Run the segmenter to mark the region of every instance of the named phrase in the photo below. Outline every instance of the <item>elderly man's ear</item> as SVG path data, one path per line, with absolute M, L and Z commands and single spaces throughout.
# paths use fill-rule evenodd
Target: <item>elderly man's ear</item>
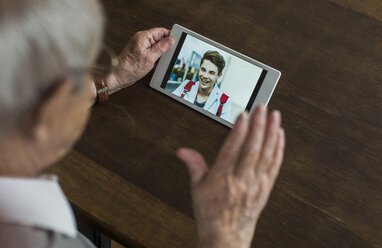
M 3 150 L 2 159 L 7 162 L 3 164 L 9 164 L 11 169 L 6 169 L 6 175 L 27 176 L 36 176 L 43 170 L 57 161 L 67 153 L 81 134 L 87 122 L 90 111 L 90 106 L 94 99 L 94 95 L 90 87 L 92 82 L 86 82 L 87 87 L 74 91 L 74 84 L 69 80 L 64 80 L 57 85 L 35 108 L 35 110 L 24 116 L 24 120 L 21 120 L 21 124 L 10 133 Z
M 94 99 L 94 84 L 89 80 L 86 81 L 81 89 L 74 91 L 74 83 L 70 80 L 62 80 L 56 87 L 39 105 L 36 109 L 31 120 L 30 127 L 28 127 L 29 144 L 36 149 L 37 153 L 46 154 L 51 150 L 51 157 L 50 162 L 53 162 L 70 150 L 75 141 L 80 137 L 86 125 L 90 111 L 90 107 Z
M 42 100 L 34 111 L 30 121 L 30 125 L 27 130 L 29 137 L 38 142 L 43 142 L 47 141 L 52 134 L 56 128 L 57 122 L 58 121 L 57 116 L 60 114 L 64 114 L 63 111 L 68 107 L 70 100 L 72 92 L 73 84 L 70 80 L 64 80 L 55 87 L 53 91 Z

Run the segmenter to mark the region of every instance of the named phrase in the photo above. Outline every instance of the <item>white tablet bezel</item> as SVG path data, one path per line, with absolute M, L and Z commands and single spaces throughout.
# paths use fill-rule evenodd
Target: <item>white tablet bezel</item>
M 180 39 L 183 32 L 214 46 L 230 54 L 242 59 L 267 71 L 266 75 L 256 96 L 254 101 L 248 112 L 252 112 L 255 106 L 262 103 L 267 105 L 281 75 L 281 72 L 258 61 L 222 45 L 214 41 L 174 23 L 170 36 L 174 39 L 175 43 L 172 49 L 162 55 L 158 63 L 151 81 L 150 86 L 155 89 L 186 105 L 199 112 L 200 112 L 229 127 L 233 127 L 233 124 L 199 107 L 188 101 L 177 96 L 161 87 L 163 81 L 170 63 L 178 45 Z

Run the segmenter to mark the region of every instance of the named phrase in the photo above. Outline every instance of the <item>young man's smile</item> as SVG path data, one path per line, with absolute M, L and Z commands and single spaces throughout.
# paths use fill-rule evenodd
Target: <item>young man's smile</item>
M 199 87 L 204 90 L 212 88 L 214 84 L 219 78 L 221 75 L 218 71 L 218 67 L 209 60 L 205 59 L 201 65 L 200 67 L 199 74 Z

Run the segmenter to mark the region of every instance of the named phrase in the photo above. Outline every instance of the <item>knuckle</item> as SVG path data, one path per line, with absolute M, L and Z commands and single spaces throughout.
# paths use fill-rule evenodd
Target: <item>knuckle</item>
M 153 56 L 149 56 L 148 59 L 148 63 L 151 67 L 154 63 L 155 65 L 156 60 Z
M 221 150 L 220 149 L 218 160 L 222 163 L 227 164 L 225 163 L 230 162 L 233 160 L 230 158 L 233 158 L 237 152 L 236 146 L 232 143 L 234 142 L 229 142 L 231 143 L 225 143 Z
M 271 158 L 268 156 L 264 156 L 261 158 L 261 162 L 262 166 L 266 167 L 265 168 L 269 167 L 269 166 L 271 163 Z
M 256 120 L 256 124 L 257 128 L 263 128 L 261 129 L 265 128 L 266 124 L 266 122 L 265 118 L 257 118 Z
M 253 178 L 255 178 L 255 171 L 252 169 L 250 169 L 246 174 L 248 180 L 251 185 L 253 185 Z
M 242 135 L 246 134 L 247 132 L 248 127 L 245 125 L 238 125 L 237 129 L 236 130 L 237 134 Z
M 259 197 L 265 193 L 267 189 L 268 181 L 269 181 L 267 176 L 266 175 L 262 175 L 257 182 L 257 188 L 256 193 L 257 197 Z
M 269 149 L 265 149 L 263 155 L 263 161 L 267 162 L 268 163 L 272 160 L 273 154 L 274 153 L 273 150 Z
M 145 32 L 143 31 L 138 31 L 134 36 L 136 41 L 138 41 L 142 40 L 145 36 Z
M 272 168 L 269 173 L 269 177 L 273 179 L 276 178 L 276 177 L 278 173 L 278 169 Z
M 257 147 L 251 147 L 251 148 L 243 152 L 243 155 L 241 163 L 245 165 L 251 164 L 255 164 L 258 161 L 259 157 L 260 149 Z
M 151 63 L 150 60 L 150 56 L 148 55 L 143 54 L 141 55 L 143 64 L 145 67 Z
M 238 181 L 236 185 L 237 188 L 240 193 L 241 191 L 242 195 L 243 193 L 245 194 L 248 190 L 248 185 L 246 181 L 244 180 L 238 180 Z
M 260 151 L 260 145 L 256 144 L 254 145 L 252 145 L 250 150 L 248 151 L 247 155 L 253 159 L 257 159 L 259 155 Z
M 131 41 L 133 44 L 136 44 L 140 37 L 141 36 L 139 32 L 136 33 L 132 36 Z
M 259 197 L 261 191 L 261 187 L 258 186 L 258 184 L 256 184 L 252 186 L 251 189 L 249 196 L 249 198 L 251 202 L 255 202 L 258 198 L 258 195 Z

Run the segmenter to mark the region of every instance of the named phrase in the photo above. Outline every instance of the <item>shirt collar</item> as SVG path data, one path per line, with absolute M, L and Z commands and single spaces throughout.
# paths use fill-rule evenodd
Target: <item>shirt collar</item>
M 5 224 L 14 224 L 39 228 L 46 229 L 66 235 L 73 238 L 77 235 L 76 222 L 71 208 L 62 190 L 59 185 L 55 176 L 43 177 L 36 179 L 0 177 L 0 223 Z
M 204 107 L 204 109 L 208 110 L 214 102 L 218 100 L 218 97 L 220 90 L 216 82 L 215 81 L 214 86 L 210 94 Z

